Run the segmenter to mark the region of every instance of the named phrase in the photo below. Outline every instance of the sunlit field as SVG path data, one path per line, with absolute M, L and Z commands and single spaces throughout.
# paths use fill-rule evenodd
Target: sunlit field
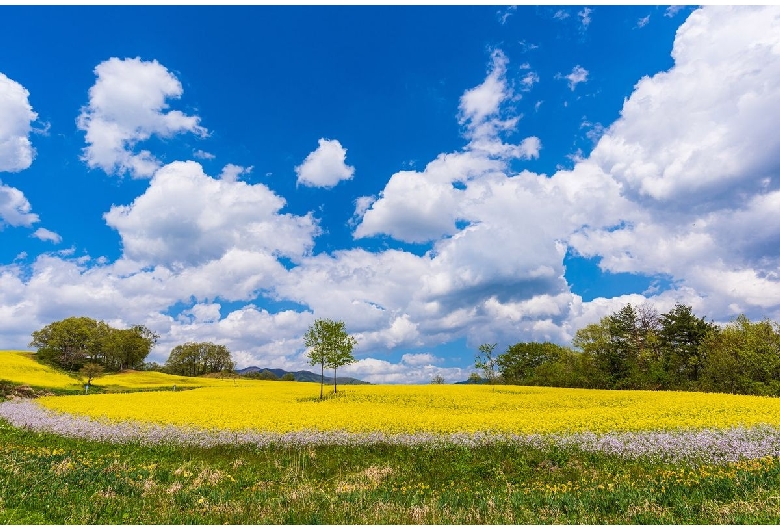
M 305 430 L 398 433 L 430 433 L 485 432 L 531 434 L 578 432 L 602 433 L 657 430 L 744 427 L 759 425 L 780 425 L 780 398 L 680 392 L 618 391 L 477 385 L 374 385 L 341 387 L 337 395 L 319 402 L 319 385 L 313 383 L 212 380 L 215 387 L 179 392 L 168 391 L 147 393 L 58 396 L 40 398 L 38 402 L 51 410 L 90 417 L 109 422 L 130 421 L 224 430 L 250 430 L 281 433 Z
M 28 399 L 0 399 L 0 524 L 584 524 L 776 523 L 780 518 L 780 410 L 779 398 L 674 392 L 612 391 L 481 385 L 346 385 L 320 402 L 318 383 L 182 377 L 152 372 L 123 372 L 93 380 L 94 393 L 84 394 L 82 382 L 36 363 L 27 352 L 3 352 L 0 356 L 0 379 L 45 389 L 82 389 L 77 393 Z
M 114 374 L 107 374 L 101 377 L 93 379 L 93 385 L 110 390 L 119 390 L 123 389 L 132 390 L 148 389 L 173 390 L 174 386 L 178 389 L 183 389 L 205 387 L 228 387 L 236 385 L 235 380 L 228 378 L 198 377 L 188 377 L 149 371 L 130 371 Z M 254 381 L 242 380 L 240 384 L 247 384 L 251 385 Z
M 37 362 L 31 352 L 11 351 L 0 351 L 0 380 L 8 381 L 17 384 L 60 389 L 77 389 L 81 385 L 77 379 Z
M 0 351 L 0 380 L 34 387 L 65 390 L 83 390 L 84 382 L 77 378 L 38 362 L 31 351 Z M 226 387 L 236 385 L 235 380 L 229 378 L 199 377 L 187 377 L 154 372 L 128 370 L 121 373 L 109 374 L 93 379 L 92 383 L 95 390 L 121 391 L 167 389 L 173 390 L 174 386 L 178 389 L 189 389 L 203 387 Z M 252 385 L 255 381 L 243 380 L 241 384 Z

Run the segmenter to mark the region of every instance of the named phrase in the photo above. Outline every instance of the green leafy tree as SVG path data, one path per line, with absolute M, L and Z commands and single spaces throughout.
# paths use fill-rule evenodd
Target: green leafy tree
M 704 360 L 701 355 L 700 347 L 705 338 L 714 326 L 703 319 L 694 315 L 691 307 L 678 303 L 672 310 L 661 315 L 661 328 L 659 332 L 660 346 L 663 352 L 665 368 L 676 388 L 693 388 L 700 377 Z
M 550 342 L 530 342 L 511 345 L 506 352 L 498 356 L 497 362 L 505 382 L 512 384 L 531 385 L 564 386 L 572 386 L 572 374 L 556 373 L 565 368 L 567 373 L 574 369 L 575 360 L 565 357 L 574 354 L 569 349 Z M 565 379 L 567 384 L 558 384 Z
M 173 348 L 165 365 L 167 373 L 188 376 L 198 376 L 227 370 L 232 371 L 235 367 L 229 351 L 226 346 L 214 344 L 210 342 L 188 342 Z
M 445 383 L 445 379 L 439 374 L 437 374 L 431 379 L 430 383 L 433 384 L 443 384 Z
M 104 369 L 101 365 L 94 363 L 86 363 L 79 371 L 80 375 L 87 380 L 87 385 L 91 385 L 93 379 L 99 377 L 104 373 Z
M 87 317 L 70 317 L 60 321 L 54 322 L 33 333 L 30 345 L 38 348 L 37 356 L 42 361 L 57 365 L 68 370 L 76 370 L 86 363 L 98 364 L 109 370 L 142 367 L 145 359 L 155 344 L 159 336 L 144 326 L 137 325 L 127 329 L 116 329 L 103 322 Z
M 295 381 L 295 377 L 293 373 L 287 372 L 289 373 L 285 373 L 281 378 L 281 381 L 289 381 L 287 382 Z
M 116 329 L 110 328 L 106 331 L 101 331 L 101 338 L 103 349 L 103 357 L 105 366 L 110 369 L 119 371 L 130 368 L 142 368 L 144 360 L 157 342 L 159 336 L 144 326 L 137 325 L 127 329 Z
M 98 322 L 88 317 L 70 317 L 63 320 L 52 323 L 39 330 L 33 332 L 30 346 L 38 348 L 37 355 L 38 359 L 59 366 L 68 370 L 76 370 L 92 357 L 100 348 L 97 339 Z
M 741 315 L 721 330 L 711 329 L 703 341 L 701 352 L 704 361 L 702 369 L 702 387 L 706 390 L 741 394 L 780 395 L 780 325 L 767 319 L 757 322 L 751 322 L 745 315 Z
M 637 376 L 639 361 L 639 353 L 642 341 L 639 330 L 637 314 L 632 305 L 628 304 L 614 314 L 609 316 L 607 321 L 610 338 L 610 345 L 606 352 L 605 364 L 614 388 L 635 388 L 637 384 Z
M 638 377 L 638 388 L 649 389 L 664 389 L 669 388 L 670 383 L 664 367 L 662 351 L 660 340 L 661 320 L 659 312 L 650 304 L 646 302 L 636 308 L 636 324 L 639 338 L 637 359 Z
M 316 319 L 304 335 L 304 343 L 308 349 L 307 356 L 311 366 L 321 365 L 321 386 L 320 399 L 323 399 L 324 381 L 324 367 L 334 368 L 334 393 L 336 389 L 336 380 L 335 376 L 337 368 L 355 362 L 354 358 L 351 353 L 357 342 L 354 338 L 347 334 L 344 323 L 340 321 L 335 321 L 328 319 Z
M 339 322 L 335 334 L 335 345 L 326 361 L 327 367 L 334 369 L 334 393 L 337 393 L 337 368 L 355 363 L 356 361 L 352 354 L 354 348 L 357 344 L 357 340 L 353 337 L 347 334 L 343 322 Z
M 611 346 L 608 317 L 603 317 L 599 323 L 590 324 L 576 331 L 572 344 L 580 353 L 584 364 L 591 368 L 588 378 L 588 387 L 595 388 L 613 388 L 610 367 L 610 350 Z
M 592 370 L 588 363 L 588 358 L 565 347 L 550 343 L 546 343 L 550 350 L 545 361 L 534 369 L 528 384 L 542 386 L 565 387 L 569 388 L 578 387 L 590 387 L 588 376 Z
M 491 384 L 495 383 L 496 375 L 496 369 L 497 359 L 493 356 L 493 352 L 497 345 L 497 343 L 490 344 L 488 343 L 483 343 L 479 348 L 480 353 L 475 360 L 475 368 L 482 370 L 485 379 Z

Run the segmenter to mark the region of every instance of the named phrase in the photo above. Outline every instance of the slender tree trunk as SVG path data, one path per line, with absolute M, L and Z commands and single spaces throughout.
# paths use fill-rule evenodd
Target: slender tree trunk
M 334 366 L 334 394 L 337 393 L 337 380 L 336 376 L 337 370 Z
M 320 398 L 322 401 L 323 397 L 324 379 L 324 363 L 325 362 L 321 363 L 321 391 Z

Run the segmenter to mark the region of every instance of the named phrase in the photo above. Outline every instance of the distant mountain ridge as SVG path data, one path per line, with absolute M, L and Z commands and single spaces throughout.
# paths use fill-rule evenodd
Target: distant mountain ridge
M 321 375 L 310 371 L 300 371 L 290 372 L 282 369 L 274 368 L 260 368 L 255 366 L 251 366 L 235 371 L 240 375 L 244 375 L 250 373 L 260 373 L 267 370 L 281 379 L 285 374 L 289 373 L 293 374 L 295 381 L 302 382 L 321 382 Z M 355 378 L 338 376 L 336 383 L 342 385 L 372 384 L 369 382 L 360 380 Z M 333 384 L 333 378 L 326 375 L 324 379 L 324 384 Z

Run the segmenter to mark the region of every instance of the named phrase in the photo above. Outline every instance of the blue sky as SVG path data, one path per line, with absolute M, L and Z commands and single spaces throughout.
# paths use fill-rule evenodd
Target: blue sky
M 228 345 L 238 365 L 305 369 L 302 335 L 316 317 L 343 320 L 358 342 L 356 363 L 344 372 L 374 382 L 425 382 L 438 373 L 451 382 L 468 378 L 479 343 L 497 342 L 499 352 L 517 341 L 548 340 L 567 345 L 576 330 L 626 305 L 648 302 L 664 312 L 680 301 L 709 319 L 724 323 L 739 314 L 780 319 L 779 219 L 780 193 L 780 12 L 777 8 L 599 6 L 337 7 L 0 7 L 0 346 L 26 349 L 32 331 L 67 316 L 86 315 L 120 326 L 144 324 L 162 335 L 149 360 L 163 362 L 176 343 L 207 340 Z

